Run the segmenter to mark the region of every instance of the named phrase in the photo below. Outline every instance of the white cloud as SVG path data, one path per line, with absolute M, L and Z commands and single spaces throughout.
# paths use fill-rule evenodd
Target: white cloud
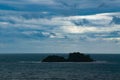
M 84 27 L 72 26 L 64 26 L 60 27 L 62 28 L 64 32 L 71 33 L 78 33 L 79 34 L 80 33 L 93 32 L 97 30 L 95 27 Z
M 23 16 L 22 15 L 27 13 L 24 13 L 17 15 L 17 12 L 16 15 L 13 16 L 13 14 L 6 14 L 1 16 L 0 19 L 0 28 L 14 28 L 18 29 L 18 33 L 19 33 L 19 29 L 25 29 L 23 33 L 26 35 L 30 35 L 34 33 L 35 34 L 39 34 L 41 31 L 43 35 L 48 37 L 49 38 L 64 38 L 68 35 L 72 33 L 72 34 L 75 34 L 71 36 L 74 36 L 78 34 L 82 35 L 91 34 L 99 34 L 103 33 L 105 34 L 110 33 L 116 31 L 120 31 L 120 25 L 115 23 L 111 24 L 111 20 L 112 21 L 114 16 L 120 17 L 120 13 L 107 13 L 91 15 L 81 16 L 69 16 L 65 17 L 57 16 L 59 17 L 55 16 L 50 18 L 45 17 L 45 18 L 38 17 L 38 18 L 33 17 L 29 18 L 26 18 Z M 76 25 L 74 22 L 76 21 L 79 25 Z M 87 23 L 83 21 L 86 20 L 87 22 Z M 86 38 L 89 37 L 91 36 L 86 36 Z M 33 29 L 33 31 L 31 30 L 29 29 Z M 39 31 L 34 31 L 37 30 Z M 53 33 L 55 34 L 50 34 Z M 99 37 L 98 39 L 100 39 Z M 96 37 L 97 39 L 97 36 Z M 91 38 L 92 40 L 92 37 Z
M 103 38 L 103 40 L 113 41 L 117 40 L 115 41 L 120 41 L 120 37 L 117 37 L 113 38 Z
M 38 4 L 51 4 L 51 5 L 55 4 L 54 0 L 25 0 L 25 1 Z
M 92 26 L 94 27 L 88 26 L 89 27 L 75 26 L 64 26 L 60 27 L 62 28 L 64 32 L 71 33 L 79 33 L 77 34 L 82 33 L 108 33 L 116 31 L 120 31 L 120 29 L 119 25 L 116 25 L 112 27 L 98 27 Z

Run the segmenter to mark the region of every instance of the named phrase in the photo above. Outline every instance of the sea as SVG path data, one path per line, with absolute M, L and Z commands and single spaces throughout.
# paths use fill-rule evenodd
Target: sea
M 120 54 L 90 54 L 91 57 L 97 61 L 91 62 L 42 62 L 40 61 L 46 57 L 47 56 L 51 54 L 0 54 L 0 80 L 120 80 Z M 66 59 L 68 55 L 69 54 L 56 54 L 62 56 L 64 56 Z M 51 55 L 53 55 L 52 53 Z

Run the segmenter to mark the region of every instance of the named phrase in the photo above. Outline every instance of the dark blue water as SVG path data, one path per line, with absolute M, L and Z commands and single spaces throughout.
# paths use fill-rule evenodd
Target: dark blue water
M 57 55 L 65 57 L 69 56 L 66 54 L 0 54 L 0 62 L 7 62 L 5 63 L 10 62 L 8 63 L 13 62 L 11 63 L 16 62 L 22 62 L 20 61 L 29 62 L 35 62 L 33 61 L 37 62 L 35 61 L 40 61 L 49 55 Z
M 40 61 L 47 56 L 49 55 L 47 54 L 1 54 L 0 57 L 0 80 L 120 80 L 120 55 L 118 54 L 91 54 L 91 57 L 95 59 L 97 61 L 95 62 L 90 62 L 86 63 L 82 62 L 83 63 L 78 62 L 76 63 L 72 62 L 54 63 L 41 63 Z M 59 55 L 67 57 L 67 55 L 61 54 L 59 54 Z

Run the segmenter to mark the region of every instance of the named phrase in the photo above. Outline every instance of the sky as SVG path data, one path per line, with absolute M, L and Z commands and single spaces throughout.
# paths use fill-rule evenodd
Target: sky
M 85 53 L 120 53 L 120 5 L 120 0 L 0 0 L 0 53 L 62 53 L 75 52 L 77 51 Z

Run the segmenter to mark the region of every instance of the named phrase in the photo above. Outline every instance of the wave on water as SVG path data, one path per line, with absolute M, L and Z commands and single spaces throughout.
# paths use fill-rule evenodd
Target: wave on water
M 73 63 L 86 64 L 98 64 L 107 63 L 111 63 L 107 61 L 99 61 L 87 62 L 47 62 L 35 61 L 19 61 L 19 63 L 36 63 L 34 64 L 39 63 L 67 63 L 65 64 L 69 63 Z
M 19 61 L 19 63 L 41 63 L 41 61 Z

